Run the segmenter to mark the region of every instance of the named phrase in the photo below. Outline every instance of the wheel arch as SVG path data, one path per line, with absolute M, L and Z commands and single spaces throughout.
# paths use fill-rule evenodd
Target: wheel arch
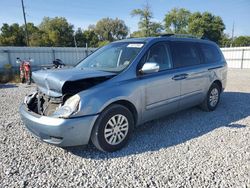
M 118 104 L 123 106 L 127 108 L 128 108 L 128 109 L 132 114 L 134 121 L 134 125 L 136 125 L 138 121 L 138 112 L 135 106 L 134 105 L 134 104 L 127 100 L 121 99 L 122 100 L 118 100 L 111 103 L 103 109 L 103 111 L 110 107 L 111 105 Z
M 222 82 L 219 80 L 215 80 L 212 84 L 214 83 L 218 85 L 220 89 L 220 92 L 222 92 Z

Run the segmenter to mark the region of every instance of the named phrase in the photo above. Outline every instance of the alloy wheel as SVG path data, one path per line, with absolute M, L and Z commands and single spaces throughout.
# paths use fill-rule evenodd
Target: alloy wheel
M 126 137 L 128 133 L 129 127 L 128 119 L 123 115 L 119 114 L 112 116 L 108 121 L 105 127 L 104 131 L 104 135 L 106 142 L 110 144 L 111 145 L 116 145 L 122 142 Z

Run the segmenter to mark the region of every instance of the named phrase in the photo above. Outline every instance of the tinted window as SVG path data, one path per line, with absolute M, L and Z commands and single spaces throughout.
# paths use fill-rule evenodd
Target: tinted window
M 167 45 L 164 43 L 160 43 L 153 45 L 149 50 L 146 55 L 144 62 L 155 62 L 159 64 L 161 70 L 171 69 L 172 67 L 169 56 L 168 49 Z
M 215 46 L 208 44 L 200 44 L 201 51 L 203 55 L 205 63 L 212 63 L 220 60 L 221 58 L 221 56 L 218 50 Z
M 195 44 L 187 42 L 172 42 L 171 45 L 171 49 L 173 61 L 174 67 L 182 67 L 195 65 L 200 64 L 200 59 L 199 54 L 196 48 Z

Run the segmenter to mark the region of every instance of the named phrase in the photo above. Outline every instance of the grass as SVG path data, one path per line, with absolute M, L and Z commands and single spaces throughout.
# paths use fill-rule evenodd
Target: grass
M 9 70 L 7 71 L 5 70 L 4 72 L 0 72 L 0 83 L 9 83 L 7 82 L 14 83 L 20 83 L 20 77 L 18 72 L 10 70 L 9 72 Z

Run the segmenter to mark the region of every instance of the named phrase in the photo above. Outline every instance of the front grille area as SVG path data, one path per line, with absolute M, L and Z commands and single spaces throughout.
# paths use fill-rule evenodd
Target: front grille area
M 53 114 L 57 108 L 61 106 L 63 102 L 62 98 L 60 97 L 57 98 L 48 96 L 40 92 L 38 92 L 37 99 L 37 113 L 41 115 L 49 116 Z

